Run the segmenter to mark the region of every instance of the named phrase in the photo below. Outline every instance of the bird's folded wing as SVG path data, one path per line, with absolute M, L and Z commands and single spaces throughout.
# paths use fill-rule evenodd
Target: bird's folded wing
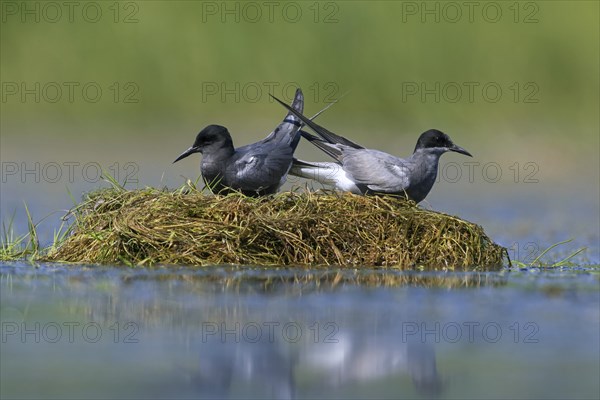
M 231 172 L 235 174 L 235 180 L 240 183 L 241 189 L 249 191 L 258 191 L 276 185 L 280 184 L 290 168 L 293 158 L 293 150 L 289 147 L 274 147 L 261 152 L 253 153 L 248 153 L 240 157 L 233 165 Z
M 357 183 L 367 186 L 370 190 L 386 193 L 396 193 L 401 192 L 410 186 L 411 165 L 396 157 L 376 150 L 355 150 L 357 151 L 347 152 L 343 160 L 343 168 L 351 177 Z

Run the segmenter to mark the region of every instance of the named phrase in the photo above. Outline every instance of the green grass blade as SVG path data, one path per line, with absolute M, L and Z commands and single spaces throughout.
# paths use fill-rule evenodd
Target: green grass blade
M 540 259 L 551 250 L 556 247 L 560 245 L 568 243 L 572 241 L 574 239 L 569 239 L 564 241 L 556 243 L 552 245 L 546 249 L 535 258 L 529 265 L 532 266 L 539 262 Z

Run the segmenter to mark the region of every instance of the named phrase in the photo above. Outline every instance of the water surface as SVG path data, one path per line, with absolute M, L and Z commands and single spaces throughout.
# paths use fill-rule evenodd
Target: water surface
M 498 272 L 426 273 L 373 270 L 323 270 L 267 269 L 254 267 L 166 268 L 140 269 L 11 263 L 0 265 L 2 334 L 1 389 L 2 397 L 89 398 L 260 398 L 501 398 L 599 398 L 600 272 L 597 268 L 506 270 Z

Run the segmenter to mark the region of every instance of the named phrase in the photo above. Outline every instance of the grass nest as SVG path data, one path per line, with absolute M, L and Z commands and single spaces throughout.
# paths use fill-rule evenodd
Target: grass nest
M 487 269 L 500 268 L 508 257 L 506 249 L 492 242 L 480 226 L 449 215 L 420 208 L 413 203 L 394 197 L 369 197 L 343 193 L 288 192 L 262 198 L 251 198 L 240 195 L 214 196 L 195 191 L 189 193 L 163 191 L 150 188 L 130 191 L 106 189 L 89 194 L 73 211 L 75 219 L 66 238 L 46 255 L 46 260 L 83 263 L 122 263 L 130 265 L 160 264 L 208 265 L 227 264 L 308 266 L 325 265 L 438 269 L 449 269 L 473 267 Z

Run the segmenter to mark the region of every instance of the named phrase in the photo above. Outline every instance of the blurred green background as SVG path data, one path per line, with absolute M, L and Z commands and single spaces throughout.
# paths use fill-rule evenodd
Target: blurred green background
M 283 109 L 269 98 L 268 93 L 290 100 L 295 84 L 302 86 L 306 97 L 305 114 L 312 114 L 344 93 L 349 93 L 318 120 L 327 127 L 365 145 L 403 156 L 411 153 L 419 133 L 432 127 L 442 130 L 474 154 L 477 162 L 497 162 L 503 167 L 502 183 L 512 183 L 510 165 L 531 162 L 538 166 L 539 186 L 551 192 L 571 181 L 593 182 L 591 193 L 597 198 L 599 159 L 599 3 L 595 1 L 474 2 L 394 2 L 382 1 L 294 2 L 106 1 L 73 3 L 72 9 L 61 2 L 2 2 L 1 45 L 1 156 L 3 161 L 96 161 L 105 165 L 133 161 L 139 166 L 139 185 L 180 185 L 184 177 L 198 177 L 198 157 L 171 166 L 172 160 L 192 142 L 195 134 L 207 124 L 218 123 L 229 127 L 237 146 L 264 138 L 284 115 Z M 301 144 L 298 157 L 309 159 L 326 158 L 308 144 Z M 465 161 L 458 155 L 447 155 L 444 160 Z M 53 187 L 64 194 L 65 180 Z
M 413 136 L 432 125 L 463 137 L 484 135 L 497 141 L 499 133 L 507 130 L 522 135 L 543 134 L 552 139 L 596 136 L 598 132 L 599 44 L 598 1 L 480 2 L 471 11 L 460 2 L 274 2 L 271 7 L 262 2 L 142 1 L 132 2 L 76 2 L 71 15 L 67 6 L 49 6 L 43 2 L 2 2 L 2 136 L 33 134 L 42 128 L 47 135 L 72 135 L 80 140 L 100 127 L 104 135 L 142 135 L 160 125 L 170 127 L 165 136 L 219 121 L 241 132 L 247 127 L 268 129 L 282 112 L 268 97 L 270 84 L 274 94 L 289 99 L 297 82 L 307 94 L 306 112 L 316 111 L 325 102 L 348 91 L 348 96 L 323 119 L 333 128 L 355 127 L 357 136 L 371 137 L 365 131 L 377 128 L 377 136 L 405 134 Z M 31 89 L 37 81 L 42 85 L 39 104 L 28 94 L 23 102 L 19 93 L 12 94 L 6 84 L 24 82 Z M 87 102 L 82 93 L 84 84 L 95 81 L 104 90 L 98 103 Z M 503 89 L 497 102 L 485 100 L 483 87 L 490 82 Z M 54 81 L 63 87 L 62 97 L 55 103 L 48 101 L 55 97 L 52 87 L 44 97 L 43 86 Z M 436 81 L 440 86 L 438 103 L 433 93 L 421 99 L 420 83 L 435 91 Z M 78 83 L 71 103 L 64 81 Z M 475 82 L 472 101 L 464 82 Z M 406 92 L 416 84 L 420 91 L 413 95 Z M 121 93 L 115 98 L 115 88 L 109 89 L 116 81 Z M 496 91 L 491 86 L 488 97 L 493 100 Z

